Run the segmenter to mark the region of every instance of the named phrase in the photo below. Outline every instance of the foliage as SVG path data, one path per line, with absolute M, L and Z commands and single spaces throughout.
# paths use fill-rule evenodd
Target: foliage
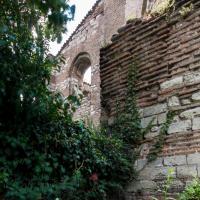
M 109 136 L 104 131 L 98 132 L 86 127 L 83 123 L 72 121 L 72 114 L 79 102 L 79 97 L 73 96 L 63 99 L 62 95 L 58 93 L 52 93 L 47 86 L 50 80 L 52 68 L 60 64 L 57 60 L 48 56 L 48 44 L 50 39 L 60 39 L 62 33 L 67 20 L 71 19 L 66 13 L 72 10 L 64 0 L 42 1 L 18 1 L 14 0 L 0 2 L 1 7 L 0 12 L 1 21 L 0 22 L 0 196 L 6 200 L 23 200 L 27 199 L 34 200 L 45 199 L 49 200 L 58 199 L 78 200 L 83 199 L 88 200 L 92 199 L 99 200 L 107 199 L 109 195 L 116 193 L 116 190 L 121 191 L 126 182 L 131 178 L 132 170 L 132 166 L 130 154 L 126 154 L 124 141 L 115 135 Z M 41 19 L 45 19 L 44 21 L 40 23 Z
M 129 66 L 128 78 L 127 87 L 126 98 L 124 108 L 120 107 L 120 102 L 116 102 L 116 115 L 114 123 L 111 126 L 111 130 L 112 134 L 115 134 L 122 139 L 128 144 L 132 144 L 131 145 L 135 144 L 142 139 L 143 139 L 144 133 L 141 126 L 141 122 L 139 112 L 137 105 L 136 90 L 137 69 L 137 65 L 134 61 L 133 64 Z
M 148 161 L 152 161 L 156 159 L 158 155 L 161 151 L 163 147 L 165 139 L 165 135 L 167 134 L 167 131 L 169 127 L 173 120 L 175 113 L 173 112 L 168 112 L 167 114 L 167 118 L 165 123 L 162 126 L 160 130 L 159 135 L 156 142 L 150 151 L 150 153 L 148 155 Z
M 173 168 L 169 168 L 167 171 L 167 175 L 166 180 L 163 186 L 162 193 L 162 199 L 165 200 L 175 200 L 174 198 L 168 197 L 168 193 L 171 186 L 173 182 L 173 176 L 175 172 Z M 153 197 L 153 200 L 158 200 L 157 198 Z
M 200 181 L 199 179 L 195 179 L 189 186 L 187 186 L 185 190 L 180 194 L 179 199 L 180 200 L 199 200 L 200 198 Z
M 179 11 L 180 15 L 184 18 L 184 17 L 188 16 L 189 13 L 194 10 L 194 4 L 191 3 L 190 5 L 186 6 L 182 6 L 180 10 Z
M 175 0 L 162 0 L 164 1 L 159 2 L 161 1 L 157 1 L 154 5 L 152 9 L 150 14 L 154 16 L 155 14 L 156 16 L 159 15 L 159 16 L 165 14 L 165 13 L 169 13 L 172 8 L 174 8 Z

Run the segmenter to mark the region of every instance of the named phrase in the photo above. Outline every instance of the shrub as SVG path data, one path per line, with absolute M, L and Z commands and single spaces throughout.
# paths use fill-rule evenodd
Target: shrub
M 126 182 L 130 179 L 132 172 L 132 161 L 124 149 L 125 141 L 115 135 L 109 137 L 103 131 L 99 133 L 86 127 L 82 122 L 74 122 L 72 119 L 72 113 L 79 103 L 79 99 L 75 96 L 71 96 L 64 100 L 60 93 L 52 93 L 47 86 L 50 80 L 52 69 L 59 64 L 57 59 L 50 59 L 48 56 L 48 50 L 49 38 L 60 40 L 61 34 L 65 29 L 65 24 L 69 19 L 67 13 L 69 7 L 65 0 L 39 1 L 20 1 L 13 0 L 9 1 L 0 1 L 1 8 L 0 11 L 0 64 L 0 198 L 12 200 L 39 200 L 43 199 L 48 200 L 63 199 L 74 200 L 78 200 L 82 199 L 87 200 L 100 200 L 107 199 L 110 194 L 116 193 L 116 190 L 122 189 Z M 44 17 L 47 21 L 43 22 Z
M 183 191 L 184 192 L 180 194 L 179 200 L 200 200 L 200 180 L 198 179 L 196 179 L 192 182 L 193 183 L 186 187 L 187 188 Z

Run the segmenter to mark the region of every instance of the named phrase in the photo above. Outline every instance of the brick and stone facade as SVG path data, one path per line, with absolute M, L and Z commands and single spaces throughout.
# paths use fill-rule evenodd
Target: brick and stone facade
M 163 186 L 169 168 L 174 170 L 174 181 L 169 191 L 172 197 L 177 195 L 195 176 L 200 177 L 200 2 L 197 0 L 177 0 L 176 9 L 172 16 L 166 20 L 165 16 L 144 20 L 138 19 L 130 21 L 124 26 L 118 30 L 118 34 L 113 37 L 111 44 L 101 50 L 100 75 L 101 79 L 102 103 L 103 114 L 102 119 L 107 120 L 110 124 L 115 115 L 116 101 L 120 100 L 122 104 L 124 103 L 127 85 L 127 71 L 131 64 L 136 60 L 139 73 L 137 87 L 138 104 L 140 108 L 142 126 L 145 128 L 152 119 L 154 119 L 152 128 L 146 136 L 140 147 L 141 151 L 140 156 L 135 165 L 139 173 L 138 179 L 132 182 L 127 188 L 127 200 L 151 199 L 151 196 L 160 195 L 159 191 Z M 152 150 L 160 129 L 166 120 L 167 112 L 173 111 L 175 116 L 167 132 L 163 148 L 155 161 L 151 162 L 147 162 L 147 156 Z M 181 16 L 179 11 L 185 6 L 192 4 L 194 5 L 194 9 L 186 16 Z
M 86 116 L 92 119 L 95 124 L 99 124 L 101 115 L 100 94 L 100 74 L 99 70 L 100 56 L 100 49 L 109 43 L 112 36 L 117 33 L 117 29 L 124 25 L 129 18 L 141 17 L 148 4 L 151 0 L 98 0 L 93 7 L 61 49 L 58 55 L 62 55 L 64 58 L 66 63 L 61 68 L 60 72 L 55 72 L 52 77 L 51 86 L 51 90 L 58 90 L 62 92 L 64 96 L 67 96 L 73 92 L 75 87 L 81 89 L 86 96 L 84 96 L 82 105 L 75 114 L 75 118 L 82 118 Z M 83 75 L 87 68 L 91 67 L 91 88 L 87 91 L 84 90 Z

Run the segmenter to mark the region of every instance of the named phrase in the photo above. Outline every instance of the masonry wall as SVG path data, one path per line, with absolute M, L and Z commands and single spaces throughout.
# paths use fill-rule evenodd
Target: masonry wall
M 137 60 L 139 73 L 137 86 L 138 104 L 140 108 L 142 126 L 145 128 L 154 117 L 153 127 L 149 133 L 145 136 L 145 139 L 141 145 L 141 151 L 140 156 L 135 165 L 139 173 L 138 179 L 131 183 L 127 188 L 127 200 L 143 199 L 147 200 L 153 195 L 160 196 L 159 189 L 161 189 L 166 177 L 167 169 L 171 168 L 174 169 L 174 181 L 169 192 L 173 197 L 179 192 L 192 180 L 194 176 L 200 176 L 200 1 L 177 0 L 177 10 L 167 21 L 165 17 L 156 18 L 146 21 L 138 20 L 130 21 L 123 27 L 118 30 L 119 34 L 114 36 L 112 44 L 102 49 L 100 67 L 102 99 L 101 103 L 103 111 L 102 120 L 106 120 L 111 124 L 115 115 L 115 106 L 117 99 L 124 103 L 127 84 L 127 71 L 132 62 Z M 166 119 L 166 115 L 168 111 L 174 111 L 176 114 L 173 121 L 168 130 L 163 148 L 158 157 L 154 162 L 147 163 L 147 156 L 152 149 L 161 128 Z M 194 3 L 194 10 L 186 17 L 180 16 L 179 11 L 183 5 L 188 5 Z
M 91 83 L 90 92 L 89 96 L 84 96 L 81 106 L 74 115 L 75 119 L 84 119 L 83 115 L 88 117 L 93 120 L 94 124 L 99 124 L 100 120 L 101 111 L 100 100 L 100 76 L 99 72 L 100 54 L 100 48 L 104 46 L 109 43 L 111 38 L 113 34 L 117 33 L 117 29 L 125 24 L 126 21 L 125 16 L 125 10 L 126 0 L 98 0 L 83 20 L 78 26 L 74 32 L 71 36 L 66 42 L 61 49 L 58 55 L 64 57 L 66 63 L 61 68 L 60 72 L 55 72 L 52 77 L 51 86 L 51 90 L 57 90 L 61 91 L 64 96 L 68 96 L 76 85 L 81 86 L 77 84 L 78 81 L 72 72 L 72 71 L 76 71 L 74 63 L 78 55 L 85 53 L 88 55 L 91 65 Z M 82 91 L 83 93 L 86 91 Z
M 84 119 L 83 115 L 93 119 L 94 123 L 98 123 L 100 116 L 100 86 L 99 63 L 99 50 L 104 40 L 104 26 L 102 26 L 104 18 L 104 1 L 97 1 L 97 2 L 92 9 L 78 27 L 72 35 L 66 42 L 58 54 L 63 56 L 66 63 L 62 67 L 61 71 L 55 73 L 53 78 L 55 82 L 52 82 L 52 87 L 56 90 L 60 90 L 64 96 L 68 96 L 71 92 L 74 86 L 72 83 L 74 78 L 71 72 L 74 68 L 73 63 L 78 55 L 82 53 L 88 53 L 91 64 L 92 77 L 90 90 L 88 95 L 83 98 L 81 107 L 77 111 L 75 114 L 75 119 L 80 119 L 80 118 Z

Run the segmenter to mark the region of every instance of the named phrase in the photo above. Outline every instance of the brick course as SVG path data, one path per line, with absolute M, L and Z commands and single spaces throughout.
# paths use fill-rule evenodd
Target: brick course
M 200 2 L 196 0 L 177 0 L 176 8 L 177 10 L 168 20 L 163 16 L 146 20 L 137 19 L 130 21 L 123 27 L 119 29 L 118 34 L 112 38 L 112 43 L 101 50 L 100 70 L 101 84 L 102 107 L 104 115 L 101 119 L 112 119 L 115 115 L 115 103 L 120 100 L 122 105 L 124 104 L 127 85 L 127 74 L 129 66 L 136 60 L 139 73 L 137 87 L 138 104 L 141 110 L 142 124 L 145 127 L 150 119 L 155 118 L 154 127 L 143 142 L 142 147 L 146 148 L 141 153 L 141 157 L 136 164 L 139 171 L 139 180 L 131 184 L 128 188 L 127 199 L 148 199 L 153 195 L 157 195 L 160 199 L 161 197 L 157 189 L 162 187 L 168 168 L 173 168 L 175 173 L 174 176 L 175 179 L 174 184 L 170 190 L 171 196 L 174 196 L 184 188 L 186 184 L 199 174 L 200 163 L 198 158 L 200 150 L 200 115 L 199 111 L 200 103 L 199 93 L 200 89 L 200 8 Z M 168 111 L 175 111 L 176 115 L 172 123 L 169 128 L 162 151 L 158 156 L 160 166 L 154 162 L 146 164 L 145 160 L 155 140 L 157 133 L 164 122 Z M 194 9 L 187 17 L 183 18 L 179 13 L 180 7 L 194 3 Z

